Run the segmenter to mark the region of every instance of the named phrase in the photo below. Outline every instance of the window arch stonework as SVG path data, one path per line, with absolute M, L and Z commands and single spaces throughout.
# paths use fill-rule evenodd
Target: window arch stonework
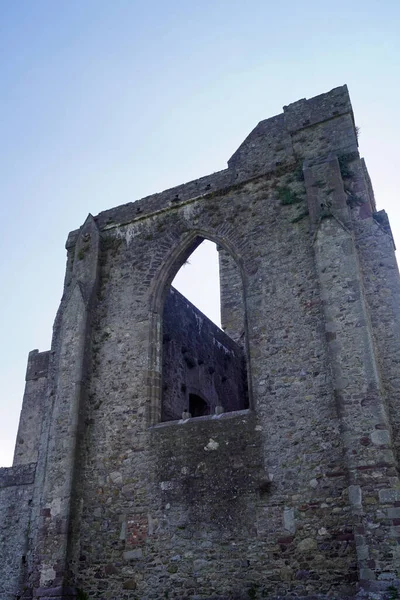
M 242 291 L 242 300 L 243 322 L 247 328 L 246 307 L 246 291 L 244 271 L 241 258 L 227 233 L 223 236 L 198 229 L 190 232 L 168 253 L 152 283 L 150 302 L 150 321 L 149 364 L 147 384 L 148 390 L 148 423 L 153 425 L 163 420 L 174 420 L 182 418 L 183 410 L 189 411 L 189 394 L 184 383 L 179 383 L 182 389 L 174 390 L 186 398 L 186 403 L 176 407 L 166 415 L 163 409 L 163 396 L 166 391 L 165 386 L 169 385 L 163 372 L 163 358 L 165 350 L 165 345 L 171 343 L 165 337 L 163 328 L 164 308 L 171 289 L 170 285 L 176 274 L 195 249 L 206 239 L 215 243 L 233 258 L 239 269 Z M 227 411 L 238 410 L 251 406 L 250 395 L 250 368 L 248 356 L 246 335 L 243 341 L 242 358 L 245 381 L 240 384 L 245 392 L 240 394 L 241 400 L 232 401 L 233 396 L 238 396 L 237 386 L 232 394 L 232 377 L 220 373 L 214 378 L 218 380 L 217 388 L 226 388 L 226 393 L 218 389 L 218 397 L 214 397 L 209 409 L 211 414 Z M 195 366 L 190 366 L 193 358 L 183 356 L 183 360 L 187 363 L 188 371 L 195 368 L 199 371 L 211 370 L 211 364 L 201 367 L 202 359 L 194 357 Z M 217 340 L 216 345 L 224 346 L 222 342 Z M 225 355 L 225 366 L 230 361 Z M 182 344 L 181 348 L 174 348 L 182 353 Z M 225 335 L 223 331 L 219 330 L 221 336 Z

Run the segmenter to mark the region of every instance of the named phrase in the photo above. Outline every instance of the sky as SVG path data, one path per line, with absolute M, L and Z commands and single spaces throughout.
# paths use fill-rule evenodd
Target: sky
M 225 168 L 228 159 L 259 121 L 282 112 L 282 106 L 305 97 L 310 98 L 347 82 L 360 135 L 360 150 L 369 168 L 379 209 L 387 209 L 398 246 L 400 242 L 400 212 L 397 206 L 398 188 L 396 173 L 400 135 L 399 103 L 400 81 L 400 2 L 396 0 L 362 0 L 323 2 L 319 0 L 254 1 L 196 0 L 0 0 L 0 193 L 2 234 L 0 238 L 0 325 L 3 338 L 0 351 L 0 467 L 11 464 L 23 392 L 27 355 L 34 347 L 42 351 L 50 348 L 52 325 L 61 296 L 66 254 L 64 246 L 69 231 L 79 228 L 87 216 Z M 195 281 L 209 280 L 208 250 L 199 260 L 197 276 L 189 276 L 196 257 L 183 275 L 185 290 L 194 288 Z

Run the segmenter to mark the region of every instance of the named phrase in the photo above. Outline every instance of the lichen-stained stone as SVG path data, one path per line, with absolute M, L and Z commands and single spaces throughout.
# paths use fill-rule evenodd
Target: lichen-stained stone
M 30 354 L 14 467 L 0 474 L 1 600 L 12 600 L 19 594 L 62 600 L 77 598 L 158 600 L 162 598 L 186 599 L 311 598 L 394 598 L 399 585 L 400 493 L 398 466 L 400 443 L 400 282 L 388 218 L 376 205 L 364 160 L 360 159 L 349 96 L 345 85 L 311 99 L 289 104 L 282 114 L 259 123 L 229 160 L 228 169 L 89 217 L 81 229 L 70 233 L 67 243 L 68 257 L 63 298 L 55 322 L 51 351 Z M 175 274 L 204 238 L 217 243 L 220 264 L 222 332 L 170 287 Z

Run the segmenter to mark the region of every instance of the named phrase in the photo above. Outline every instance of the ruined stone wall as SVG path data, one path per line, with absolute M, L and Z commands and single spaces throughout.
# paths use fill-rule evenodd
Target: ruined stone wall
M 39 598 L 74 597 L 73 588 L 59 592 L 63 585 L 76 586 L 94 598 L 239 598 L 321 594 L 342 599 L 356 592 L 356 581 L 365 589 L 384 589 L 398 582 L 398 507 L 400 486 L 394 449 L 398 438 L 397 332 L 399 289 L 388 226 L 377 221 L 371 186 L 359 156 L 348 90 L 344 87 L 285 107 L 283 114 L 261 122 L 241 145 L 224 171 L 91 217 L 67 241 L 69 257 L 64 296 L 57 319 L 52 349 L 50 390 L 39 455 L 41 483 L 36 484 L 34 532 L 27 580 Z M 180 266 L 205 237 L 221 247 L 222 313 L 227 324 L 240 279 L 242 283 L 243 321 L 232 320 L 237 333 L 243 322 L 251 409 L 162 424 L 163 340 L 163 308 L 169 286 Z
M 40 435 L 42 423 L 45 400 L 45 396 L 47 391 L 47 379 L 49 359 L 49 352 L 43 352 L 39 353 L 38 350 L 34 350 L 29 353 L 26 377 L 26 383 L 18 430 L 13 464 L 15 465 L 32 463 L 37 461 Z
M 327 350 L 322 301 L 310 236 L 305 189 L 300 167 L 292 154 L 290 168 L 275 171 L 217 193 L 207 192 L 185 202 L 184 189 L 159 197 L 158 211 L 145 218 L 146 204 L 136 206 L 138 217 L 128 222 L 128 206 L 99 217 L 98 223 L 103 222 L 100 291 L 93 342 L 93 370 L 87 410 L 86 457 L 81 481 L 82 519 L 75 564 L 79 584 L 101 596 L 107 593 L 128 597 L 131 587 L 139 597 L 156 598 L 166 594 L 176 598 L 198 593 L 206 597 L 213 594 L 284 594 L 291 590 L 304 594 L 334 590 L 339 594 L 348 593 L 357 577 L 357 562 L 347 494 L 349 484 Z M 254 432 L 259 432 L 261 460 L 255 461 L 265 480 L 249 490 L 238 484 L 236 502 L 250 509 L 235 529 L 239 515 L 232 508 L 230 495 L 216 499 L 210 481 L 217 482 L 230 464 L 222 451 L 229 439 L 229 427 L 240 427 L 243 417 L 233 415 L 221 432 L 213 430 L 215 421 L 206 418 L 202 425 L 204 438 L 175 424 L 149 430 L 147 400 L 156 387 L 155 402 L 160 402 L 156 360 L 148 365 L 146 347 L 158 309 L 149 319 L 148 307 L 164 281 L 171 280 L 192 247 L 193 234 L 211 238 L 230 252 L 244 272 L 254 412 Z M 351 116 L 347 113 L 335 126 L 348 136 L 324 140 L 326 125 L 314 127 L 304 154 L 314 145 L 326 152 L 354 136 Z M 192 485 L 199 507 L 215 505 L 221 515 L 214 521 L 192 521 L 188 490 Z M 250 465 L 245 448 L 240 463 L 244 474 Z M 251 161 L 252 141 L 247 154 L 242 151 L 241 165 Z M 210 479 L 206 485 L 196 481 L 204 469 Z M 157 334 L 150 337 L 157 358 Z M 249 433 L 236 434 L 235 439 L 249 439 Z
M 36 463 L 0 469 L 0 546 L 1 550 L 0 573 L 0 600 L 13 600 L 20 597 L 24 584 L 28 550 L 28 536 L 33 488 Z
M 366 297 L 370 310 L 370 315 L 375 347 L 390 420 L 390 428 L 393 435 L 393 442 L 398 462 L 400 458 L 400 415 L 399 410 L 400 402 L 399 377 L 400 345 L 400 315 L 399 311 L 400 299 L 400 279 L 398 275 L 398 267 L 395 256 L 395 249 L 386 214 L 382 211 L 374 214 L 374 218 L 367 218 L 355 222 L 355 230 L 364 282 Z M 376 429 L 388 429 L 382 426 Z M 373 497 L 377 494 L 376 488 Z M 382 432 L 382 436 L 388 435 Z
M 248 408 L 248 398 L 246 364 L 243 350 L 211 321 L 175 289 L 171 288 L 165 302 L 163 317 L 163 362 L 162 385 L 162 421 L 181 419 L 184 410 L 196 416 L 191 408 L 191 398 L 194 394 L 202 399 L 207 405 L 204 414 L 214 414 L 217 407 L 220 412 L 226 412 Z

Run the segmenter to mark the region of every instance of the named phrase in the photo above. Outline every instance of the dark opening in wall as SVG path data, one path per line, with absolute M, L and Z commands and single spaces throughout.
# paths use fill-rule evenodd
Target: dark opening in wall
M 189 394 L 189 412 L 192 417 L 197 417 L 207 415 L 209 414 L 209 407 L 206 401 L 197 394 Z
M 192 418 L 248 408 L 247 367 L 244 347 L 239 343 L 244 341 L 243 331 L 236 332 L 235 341 L 177 290 L 171 286 L 165 300 L 163 315 L 162 407 L 161 414 L 162 421 L 178 420 L 187 417 L 190 412 Z M 189 288 L 193 282 L 201 284 L 198 289 L 205 299 L 214 297 L 213 315 L 220 313 L 219 286 L 210 286 L 208 274 L 213 269 L 217 276 L 214 280 L 218 285 L 219 263 L 221 267 L 228 262 L 221 263 L 214 243 L 214 266 L 208 263 L 201 265 L 201 271 L 197 269 L 188 276 Z M 244 327 L 243 305 L 235 306 L 235 315 L 241 318 L 231 319 L 230 330 L 234 328 L 234 321 Z M 235 281 L 235 298 L 242 300 L 242 292 Z M 227 275 L 220 280 L 227 283 Z M 222 302 L 226 295 L 221 293 Z M 232 270 L 232 265 L 229 261 L 229 269 Z M 185 271 L 189 267 L 185 267 L 180 271 Z

